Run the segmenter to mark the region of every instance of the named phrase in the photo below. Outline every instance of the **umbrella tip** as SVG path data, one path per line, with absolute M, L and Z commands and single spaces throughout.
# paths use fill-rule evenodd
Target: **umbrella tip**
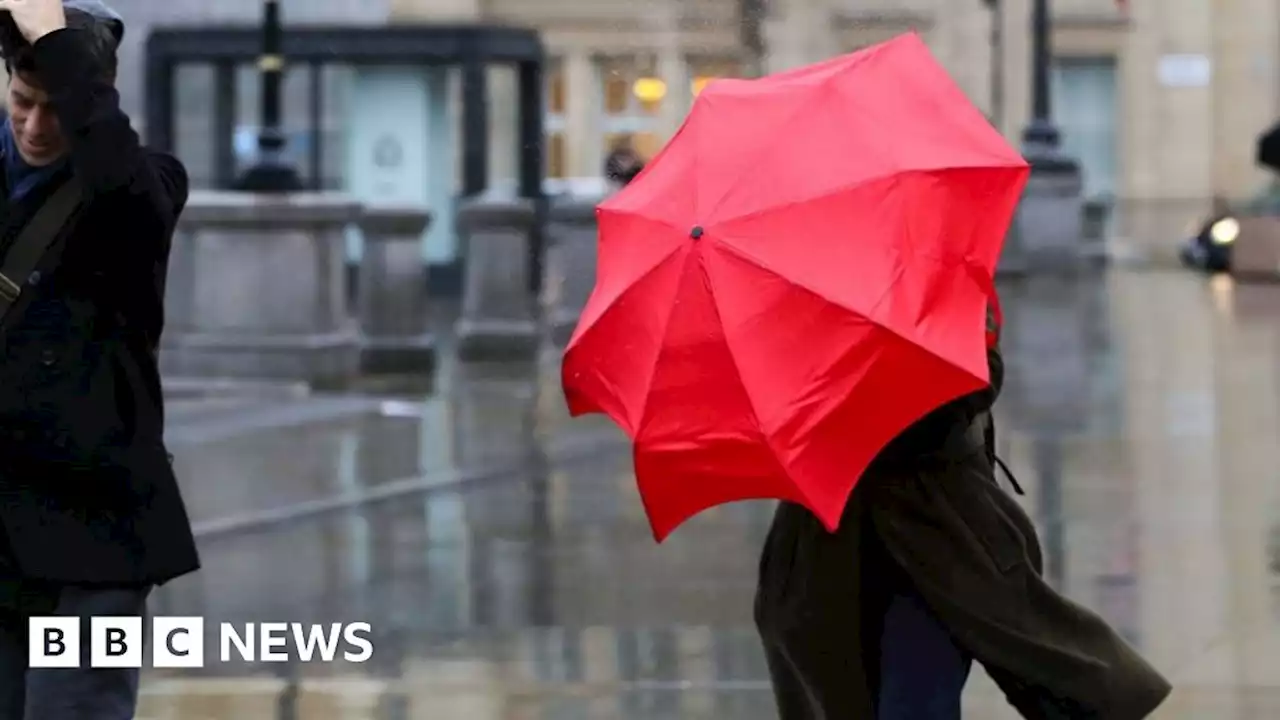
M 704 232 L 703 228 L 700 226 L 695 226 L 691 229 L 689 237 L 693 239 L 698 240 L 703 236 Z

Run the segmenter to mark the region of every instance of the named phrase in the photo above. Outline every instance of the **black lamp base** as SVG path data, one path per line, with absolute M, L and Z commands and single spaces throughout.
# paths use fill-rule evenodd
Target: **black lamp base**
M 278 193 L 298 192 L 304 189 L 302 181 L 296 167 L 282 162 L 267 160 L 261 160 L 246 171 L 236 182 L 236 189 L 247 192 Z
M 1063 153 L 1061 146 L 1061 133 L 1053 123 L 1040 119 L 1035 119 L 1024 129 L 1022 137 L 1023 145 L 1022 152 L 1033 173 L 1059 175 L 1079 175 L 1081 170 L 1078 162 Z

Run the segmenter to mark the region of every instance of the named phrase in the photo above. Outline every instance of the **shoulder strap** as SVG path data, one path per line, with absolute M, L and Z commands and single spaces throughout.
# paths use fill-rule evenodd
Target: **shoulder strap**
M 35 214 L 23 227 L 0 263 L 0 322 L 5 319 L 19 299 L 24 284 L 46 255 L 82 200 L 81 185 L 74 175 L 48 197 Z

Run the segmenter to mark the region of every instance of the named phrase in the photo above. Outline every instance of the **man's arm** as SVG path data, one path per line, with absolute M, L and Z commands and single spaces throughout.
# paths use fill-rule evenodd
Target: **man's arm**
M 43 86 L 59 119 L 61 130 L 69 145 L 70 163 L 89 196 L 128 190 L 120 199 L 130 198 L 145 202 L 138 210 L 155 214 L 162 225 L 171 228 L 187 194 L 187 175 L 178 161 L 147 151 L 120 105 L 118 91 L 103 76 L 78 29 L 63 28 L 41 36 L 33 45 L 36 66 Z

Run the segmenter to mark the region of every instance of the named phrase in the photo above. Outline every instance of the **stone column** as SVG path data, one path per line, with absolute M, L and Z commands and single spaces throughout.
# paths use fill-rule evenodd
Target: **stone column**
M 551 205 L 549 217 L 547 276 L 545 284 L 549 321 L 552 340 L 559 346 L 566 345 L 595 286 L 597 255 L 597 225 L 595 211 L 599 198 L 557 198 Z
M 436 342 L 429 328 L 426 270 L 421 251 L 421 237 L 430 221 L 430 214 L 424 210 L 410 207 L 367 207 L 360 224 L 364 240 L 364 248 L 359 287 L 358 313 L 363 341 L 360 364 L 364 371 L 374 373 L 432 373 L 435 367 Z
M 690 74 L 681 43 L 682 0 L 667 1 L 660 10 L 662 26 L 657 47 L 657 73 L 668 88 L 659 110 L 660 134 L 665 138 L 670 139 L 680 127 L 691 106 Z
M 462 312 L 455 326 L 459 358 L 463 360 L 482 360 L 529 359 L 536 355 L 540 342 L 540 327 L 535 313 L 536 303 L 529 290 L 531 232 L 535 222 L 535 209 L 529 199 L 474 198 L 463 201 L 457 214 L 457 230 L 464 249 L 465 264 Z
M 604 155 L 599 126 L 600 104 L 600 85 L 592 57 L 584 49 L 574 48 L 565 54 L 563 62 L 566 95 L 565 102 L 565 126 L 563 135 L 566 149 L 567 175 L 571 177 L 593 177 L 601 174 Z
M 487 93 L 490 119 L 488 165 L 489 189 L 518 195 L 518 161 L 520 149 L 518 78 L 518 68 L 510 65 L 486 67 L 488 82 Z
M 347 195 L 332 193 L 299 193 L 276 196 L 217 191 L 193 192 L 180 221 L 171 256 L 167 293 L 168 322 L 161 355 L 162 372 L 171 376 L 294 379 L 320 385 L 342 384 L 356 377 L 359 369 L 359 334 L 347 310 L 344 230 L 361 216 L 362 206 Z

